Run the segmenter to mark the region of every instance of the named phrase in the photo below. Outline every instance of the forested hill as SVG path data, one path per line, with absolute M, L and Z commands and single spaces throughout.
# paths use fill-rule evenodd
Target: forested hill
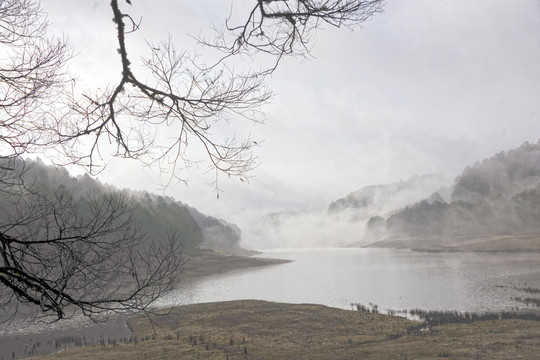
M 520 193 L 537 187 L 540 182 L 540 141 L 535 144 L 525 143 L 518 148 L 505 152 L 501 152 L 490 158 L 477 163 L 472 166 L 465 168 L 461 175 L 456 179 L 456 183 L 452 194 L 452 201 L 461 201 L 474 202 L 490 200 L 501 200 L 510 199 Z
M 490 158 L 466 168 L 456 179 L 449 201 L 445 201 L 436 195 L 406 207 L 385 219 L 381 217 L 374 217 L 369 222 L 367 235 L 373 238 L 390 237 L 426 237 L 444 235 L 501 235 L 524 234 L 540 234 L 540 142 L 536 144 L 525 143 L 518 148 L 505 152 L 501 152 Z
M 404 181 L 388 184 L 367 186 L 352 192 L 344 197 L 330 203 L 327 211 L 331 214 L 351 210 L 357 213 L 357 215 L 367 215 L 372 216 L 376 214 L 383 214 L 398 209 L 427 197 L 436 191 L 441 192 L 441 184 L 446 184 L 448 179 L 440 175 L 425 175 L 423 176 L 414 176 Z
M 66 169 L 43 164 L 39 159 L 35 161 L 25 161 L 24 182 L 29 185 L 31 191 L 44 194 L 61 193 L 76 197 L 90 197 L 116 191 L 128 198 L 133 199 L 135 217 L 148 237 L 157 241 L 166 240 L 171 232 L 179 235 L 185 250 L 195 249 L 201 247 L 239 253 L 247 252 L 239 247 L 240 231 L 236 226 L 205 215 L 172 198 L 144 192 L 126 190 L 117 190 L 110 186 L 105 185 L 86 174 L 74 177 L 70 175 Z M 234 242 L 237 246 L 231 246 L 231 233 L 236 235 Z M 5 202 L 2 198 L 8 196 L 0 191 L 0 203 Z M 219 232 L 216 228 L 215 221 L 220 223 Z M 191 213 L 196 211 L 197 215 L 197 221 Z
M 245 249 L 240 246 L 241 234 L 241 230 L 236 224 L 228 223 L 227 221 L 203 214 L 194 208 L 186 205 L 186 208 L 201 228 L 204 240 L 203 247 L 215 250 L 223 251 L 235 254 L 244 255 L 249 255 L 254 253 L 253 251 Z

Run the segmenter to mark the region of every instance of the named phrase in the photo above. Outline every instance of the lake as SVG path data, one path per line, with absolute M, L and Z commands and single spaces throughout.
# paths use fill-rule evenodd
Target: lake
M 492 311 L 522 308 L 526 305 L 511 299 L 517 296 L 524 298 L 532 296 L 518 290 L 526 287 L 540 288 L 540 254 L 534 253 L 513 254 L 471 253 L 425 253 L 391 249 L 340 249 L 294 250 L 265 252 L 257 256 L 294 260 L 290 263 L 234 272 L 183 283 L 171 294 L 159 302 L 163 306 L 245 299 L 254 299 L 292 303 L 314 303 L 351 310 L 351 303 L 376 304 L 381 312 L 386 309 L 399 310 L 418 308 L 426 310 Z M 123 319 L 114 319 L 115 323 L 91 325 L 89 320 L 79 316 L 69 320 L 51 325 L 20 322 L 11 324 L 0 336 L 0 357 L 9 358 L 14 354 L 28 356 L 29 350 L 36 348 L 34 355 L 52 353 L 60 348 L 75 346 L 80 338 L 95 344 L 102 339 L 123 339 L 131 335 Z M 47 334 L 38 333 L 47 329 Z
M 294 260 L 291 263 L 215 276 L 181 284 L 175 292 L 161 302 L 163 306 L 174 304 L 185 304 L 243 299 L 254 299 L 293 303 L 316 303 L 338 308 L 351 309 L 351 303 L 377 304 L 381 310 L 388 309 L 396 310 L 418 308 L 429 310 L 452 310 L 467 311 L 506 310 L 525 306 L 511 298 L 517 296 L 525 297 L 529 296 L 517 290 L 526 287 L 540 288 L 540 254 L 490 253 L 425 253 L 406 250 L 365 248 L 357 249 L 343 249 L 292 250 L 266 252 L 257 256 Z

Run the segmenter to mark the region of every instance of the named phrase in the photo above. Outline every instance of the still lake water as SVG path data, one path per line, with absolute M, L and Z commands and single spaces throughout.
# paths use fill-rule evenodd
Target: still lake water
M 172 303 L 186 304 L 244 299 L 254 299 L 292 303 L 316 303 L 338 308 L 351 309 L 351 303 L 377 304 L 381 310 L 388 309 L 396 310 L 418 308 L 428 310 L 455 310 L 464 311 L 507 310 L 524 305 L 511 299 L 515 296 L 528 297 L 515 289 L 527 287 L 540 288 L 540 254 L 440 253 L 424 253 L 405 250 L 367 248 L 363 249 L 327 249 L 266 252 L 258 256 L 294 260 L 290 263 L 231 273 L 184 283 L 161 304 L 166 305 Z
M 277 251 L 263 253 L 258 256 L 295 260 L 291 263 L 261 268 L 245 270 L 183 283 L 170 297 L 162 300 L 161 306 L 244 299 L 255 299 L 293 303 L 316 303 L 338 308 L 351 309 L 351 303 L 377 304 L 382 312 L 386 309 L 400 310 L 418 308 L 426 310 L 493 311 L 525 306 L 511 298 L 532 296 L 516 290 L 525 287 L 540 288 L 540 254 L 438 253 L 422 253 L 405 250 L 383 249 L 323 249 L 319 250 Z M 0 332 L 0 357 L 9 358 L 28 354 L 28 349 L 38 348 L 36 355 L 44 355 L 58 350 L 54 344 L 59 343 L 66 347 L 74 346 L 76 339 L 85 339 L 93 343 L 108 337 L 120 339 L 129 336 L 130 332 L 122 319 L 120 325 L 108 323 L 92 326 L 87 318 L 77 317 L 67 322 L 56 323 L 60 328 L 42 327 L 35 324 L 11 323 L 7 331 Z

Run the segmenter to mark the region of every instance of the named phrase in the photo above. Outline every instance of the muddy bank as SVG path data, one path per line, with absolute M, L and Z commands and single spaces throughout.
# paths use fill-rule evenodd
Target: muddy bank
M 125 317 L 116 316 L 105 323 L 95 324 L 86 319 L 73 319 L 62 324 L 61 322 L 50 325 L 39 323 L 33 324 L 26 321 L 16 321 L 9 324 L 0 324 L 0 360 L 27 358 L 31 356 L 43 355 L 61 351 L 67 348 L 84 345 L 91 346 L 98 346 L 102 344 L 129 342 L 131 331 L 127 326 Z M 186 261 L 180 281 L 187 281 L 203 277 L 221 274 L 237 270 L 268 266 L 286 263 L 286 260 L 260 258 L 234 255 L 210 250 L 193 250 L 186 254 Z
M 186 254 L 187 263 L 185 263 L 181 277 L 181 281 L 187 281 L 201 277 L 212 276 L 238 270 L 276 265 L 291 262 L 287 260 L 234 255 L 223 252 L 200 249 L 202 250 L 193 250 Z
M 332 308 L 320 305 L 302 304 L 286 304 L 263 301 L 243 300 L 236 301 L 180 306 L 167 316 L 155 319 L 159 323 L 156 334 L 145 317 L 129 319 L 138 343 L 72 348 L 54 358 L 67 359 L 214 359 L 218 360 L 231 359 L 304 359 L 308 360 L 321 359 L 427 359 L 448 358 L 471 359 L 537 359 L 540 352 L 540 322 L 516 319 L 481 321 L 464 324 L 450 324 L 419 329 L 419 323 L 401 317 Z

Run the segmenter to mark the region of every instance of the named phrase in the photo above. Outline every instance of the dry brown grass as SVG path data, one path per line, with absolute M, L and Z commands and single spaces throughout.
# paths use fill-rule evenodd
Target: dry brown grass
M 540 352 L 540 322 L 517 320 L 486 321 L 469 324 L 453 324 L 437 327 L 429 331 L 407 332 L 412 327 L 417 327 L 418 323 L 397 317 L 330 308 L 319 305 L 299 305 L 246 300 L 239 301 L 191 305 L 180 307 L 167 316 L 155 318 L 154 331 L 147 318 L 136 318 L 129 320 L 138 343 L 88 348 L 74 348 L 41 359 L 231 359 L 437 359 L 442 358 L 465 359 L 538 359 Z
M 540 252 L 540 235 L 523 234 L 511 235 L 487 235 L 467 236 L 446 236 L 426 237 L 394 238 L 383 240 L 367 245 L 369 247 L 394 248 L 410 249 L 417 251 L 440 252 L 525 252 Z
M 236 255 L 218 251 L 201 249 L 192 249 L 186 255 L 188 262 L 182 267 L 181 281 L 187 281 L 196 278 L 227 273 L 233 271 L 238 271 L 260 267 L 276 265 L 289 262 L 289 260 L 274 259 Z

